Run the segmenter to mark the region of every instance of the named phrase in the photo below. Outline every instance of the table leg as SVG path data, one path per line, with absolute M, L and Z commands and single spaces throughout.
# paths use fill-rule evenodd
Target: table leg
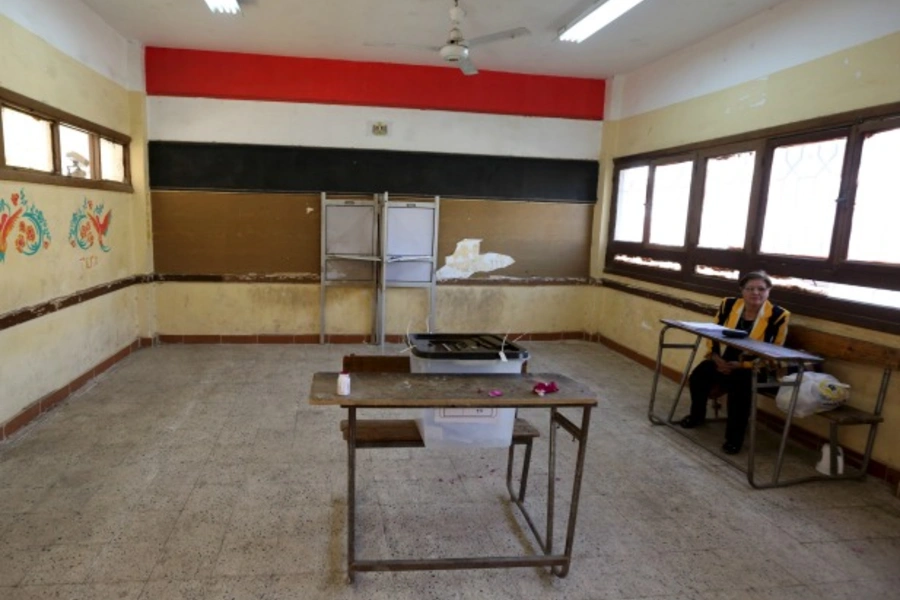
M 548 456 L 548 486 L 546 534 L 544 552 L 548 555 L 552 554 L 553 542 L 554 508 L 555 510 L 555 469 L 556 459 L 557 425 L 556 417 L 558 408 L 552 407 L 550 413 L 549 447 Z
M 581 426 L 577 436 L 578 446 L 575 472 L 568 519 L 564 554 L 567 560 L 562 567 L 552 567 L 553 573 L 561 578 L 566 577 L 570 567 L 576 528 L 576 524 L 584 465 L 591 413 L 591 407 L 583 407 Z
M 356 408 L 348 407 L 348 433 L 347 437 L 348 455 L 348 470 L 347 523 L 347 577 L 348 583 L 352 583 L 354 579 L 355 565 L 355 511 L 356 505 L 355 482 L 355 462 L 357 427 L 356 414 Z

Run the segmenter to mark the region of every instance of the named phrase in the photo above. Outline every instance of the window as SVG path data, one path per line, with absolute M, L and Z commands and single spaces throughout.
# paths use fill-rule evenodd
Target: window
M 48 172 L 53 172 L 53 160 L 51 122 L 5 106 L 1 110 L 5 161 L 6 165 Z
M 900 128 L 871 134 L 863 143 L 847 260 L 900 264 L 900 238 L 897 228 L 900 223 L 900 165 L 897 160 L 900 155 Z
M 0 87 L 0 177 L 11 180 L 116 190 L 131 191 L 128 169 L 128 137 Z
M 679 288 L 718 295 L 735 293 L 735 280 L 742 271 L 766 269 L 776 282 L 778 302 L 802 314 L 900 333 L 900 239 L 896 225 L 900 220 L 900 103 L 739 135 L 615 160 L 611 233 L 605 270 Z
M 647 166 L 621 170 L 619 176 L 618 198 L 614 239 L 618 241 L 642 242 L 649 169 Z
M 756 152 L 750 151 L 708 158 L 705 165 L 706 171 L 698 246 L 702 248 L 732 249 L 743 250 L 745 243 L 747 221 L 756 156 Z
M 63 158 L 63 164 L 62 173 L 68 177 L 91 178 L 91 142 L 89 133 L 64 125 L 59 125 L 60 153 Z
M 680 247 L 684 245 L 684 235 L 689 203 L 693 168 L 693 161 L 670 162 L 622 169 L 619 173 L 616 197 L 617 203 L 615 222 L 614 240 L 622 242 L 633 242 L 654 245 Z
M 775 148 L 769 179 L 766 212 L 760 251 L 764 253 L 827 258 L 829 254 L 837 202 L 839 197 L 846 138 L 782 146 Z
M 125 149 L 122 144 L 101 137 L 100 144 L 100 150 L 101 178 L 108 181 L 125 182 L 125 168 L 124 159 Z
M 650 243 L 669 246 L 684 246 L 685 229 L 693 166 L 692 160 L 666 165 L 658 166 L 655 170 L 655 175 L 651 205 Z

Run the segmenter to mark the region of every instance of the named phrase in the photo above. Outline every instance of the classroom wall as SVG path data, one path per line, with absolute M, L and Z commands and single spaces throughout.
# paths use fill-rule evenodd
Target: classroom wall
M 591 247 L 591 228 L 598 176 L 597 158 L 602 137 L 603 81 L 484 72 L 467 78 L 454 69 L 151 48 L 147 52 L 148 109 L 155 264 L 164 281 L 157 284 L 157 314 L 159 335 L 317 335 L 319 330 L 320 192 L 348 192 L 363 196 L 384 192 L 397 196 L 441 197 L 438 258 L 440 268 L 451 258 L 460 269 L 439 271 L 435 327 L 443 331 L 581 332 Z M 372 285 L 328 290 L 326 334 L 365 335 L 372 331 Z M 429 306 L 425 292 L 391 289 L 386 302 L 386 333 L 395 334 L 424 329 Z M 387 125 L 387 135 L 372 133 L 375 122 Z M 227 56 L 230 70 L 214 68 Z M 557 314 L 546 307 L 567 307 Z
M 701 141 L 816 117 L 893 102 L 900 98 L 900 4 L 878 0 L 849 3 L 832 0 L 793 0 L 703 42 L 635 72 L 615 77 L 609 89 L 602 155 L 601 202 L 594 219 L 595 245 L 592 252 L 592 275 L 645 290 L 653 290 L 676 299 L 687 298 L 714 307 L 719 299 L 659 286 L 628 278 L 602 274 L 608 225 L 613 158 Z M 594 290 L 589 330 L 645 357 L 655 357 L 661 318 L 708 320 L 708 316 L 600 286 Z M 872 457 L 896 470 L 900 466 L 900 378 L 895 373 L 884 410 L 885 420 Z M 854 404 L 871 409 L 880 380 L 881 370 L 831 363 L 831 371 L 853 386 Z M 794 315 L 791 322 L 817 329 L 900 348 L 900 336 Z M 844 428 L 841 441 L 859 452 L 863 449 L 865 428 Z M 824 425 L 814 418 L 799 422 L 801 426 L 825 435 Z M 684 365 L 672 358 L 665 364 L 678 370 Z M 825 52 L 814 59 L 809 52 Z
M 12 0 L 3 3 L 0 16 L 0 86 L 127 135 L 133 138 L 132 167 L 136 192 L 132 194 L 0 180 L 0 199 L 5 200 L 8 215 L 24 207 L 23 217 L 34 226 L 35 238 L 17 243 L 21 231 L 16 226 L 0 243 L 0 266 L 0 319 L 6 324 L 0 331 L 0 424 L 8 422 L 37 401 L 73 381 L 155 328 L 148 318 L 139 319 L 137 306 L 147 306 L 147 294 L 135 285 L 117 285 L 152 270 L 149 242 L 149 209 L 143 148 L 146 138 L 143 92 L 125 87 L 128 81 L 141 80 L 139 65 L 129 61 L 129 44 L 80 3 Z M 86 250 L 73 244 L 69 226 L 86 210 L 101 206 L 112 220 L 102 245 L 96 237 Z M 110 291 L 58 311 L 15 323 L 15 316 L 45 303 L 88 295 L 109 286 Z M 80 54 L 81 61 L 69 56 L 57 46 Z

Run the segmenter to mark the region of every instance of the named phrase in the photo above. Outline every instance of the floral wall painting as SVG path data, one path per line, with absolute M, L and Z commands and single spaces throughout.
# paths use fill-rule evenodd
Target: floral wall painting
M 85 198 L 82 206 L 73 214 L 69 231 L 69 238 L 70 244 L 83 250 L 89 250 L 96 242 L 103 252 L 109 252 L 110 248 L 107 244 L 105 239 L 111 222 L 111 210 L 104 213 L 104 204 L 94 204 L 92 200 Z
M 24 189 L 17 193 L 12 193 L 8 200 L 0 196 L 0 263 L 5 262 L 9 244 L 13 244 L 16 250 L 20 253 L 29 256 L 49 247 L 51 237 L 47 223 L 42 212 L 38 209 L 27 199 Z

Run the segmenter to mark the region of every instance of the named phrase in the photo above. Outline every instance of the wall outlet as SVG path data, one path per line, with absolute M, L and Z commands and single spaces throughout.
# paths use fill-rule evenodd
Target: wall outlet
M 389 133 L 389 123 L 380 121 L 370 123 L 370 130 L 372 135 L 377 136 L 387 136 Z

